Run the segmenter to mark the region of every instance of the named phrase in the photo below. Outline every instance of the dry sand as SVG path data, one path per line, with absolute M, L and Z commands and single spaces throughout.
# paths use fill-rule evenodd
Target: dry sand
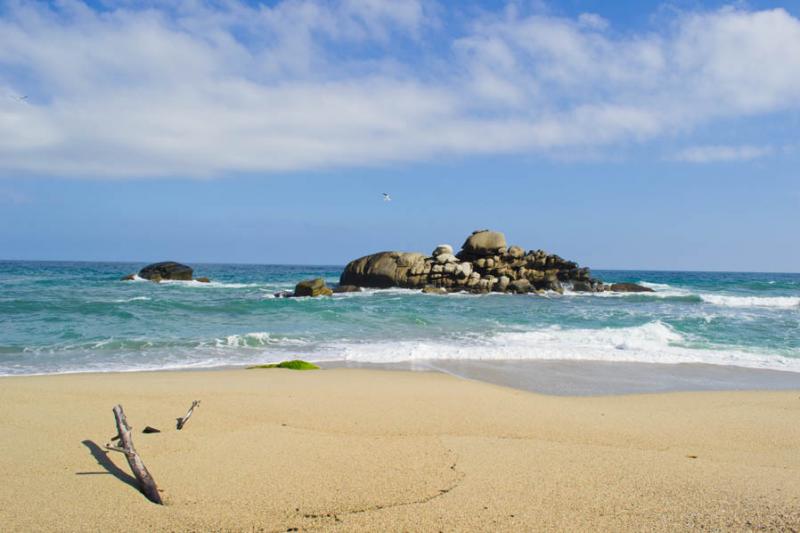
M 553 530 L 672 530 L 689 528 L 796 530 L 800 527 L 800 392 L 705 392 L 577 398 L 544 396 L 439 374 L 348 369 L 307 372 L 284 370 L 241 370 L 0 378 L 0 528 L 4 531 L 286 531 L 293 528 L 378 531 Z M 120 402 L 136 432 L 133 440 L 164 494 L 167 506 L 151 505 L 135 488 L 123 455 L 100 450 L 115 432 L 111 407 Z M 195 398 L 203 402 L 183 431 L 176 431 L 174 422 Z M 163 429 L 161 434 L 140 434 L 145 424 Z

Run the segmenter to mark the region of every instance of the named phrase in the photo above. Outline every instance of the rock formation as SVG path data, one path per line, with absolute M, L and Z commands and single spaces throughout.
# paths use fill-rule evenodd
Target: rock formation
M 433 289 L 443 289 L 448 292 L 465 291 L 478 293 L 501 292 L 528 293 L 549 290 L 563 293 L 563 284 L 567 283 L 583 291 L 596 292 L 606 290 L 605 285 L 599 280 L 592 278 L 588 268 L 582 268 L 576 263 L 541 250 L 527 251 L 518 246 L 507 246 L 505 236 L 500 232 L 480 230 L 469 236 L 458 253 L 454 254 L 451 245 L 438 245 L 431 255 L 393 251 L 382 252 L 357 259 L 348 264 L 341 276 L 340 284 L 377 288 L 399 287 L 417 289 L 429 288 L 427 292 L 440 292 Z
M 188 281 L 192 280 L 193 270 L 191 267 L 172 261 L 149 264 L 139 271 L 138 276 L 142 278 L 157 282 L 164 280 L 175 280 Z

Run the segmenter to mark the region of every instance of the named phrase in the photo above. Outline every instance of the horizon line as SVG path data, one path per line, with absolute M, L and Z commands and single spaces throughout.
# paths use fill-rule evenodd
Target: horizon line
M 636 268 L 626 267 L 622 268 L 596 267 L 587 267 L 592 271 L 641 272 L 665 273 L 672 272 L 691 273 L 744 274 L 777 274 L 800 275 L 800 271 L 768 271 L 724 270 L 680 269 L 658 268 Z M 344 268 L 347 264 L 323 263 L 275 263 L 253 262 L 229 262 L 207 261 L 187 261 L 183 264 L 192 263 L 199 265 L 232 266 L 270 266 L 293 267 L 327 267 Z M 0 263 L 22 263 L 26 262 L 39 263 L 100 263 L 121 264 L 142 263 L 146 265 L 155 263 L 153 261 L 131 260 L 81 260 L 59 259 L 0 259 Z

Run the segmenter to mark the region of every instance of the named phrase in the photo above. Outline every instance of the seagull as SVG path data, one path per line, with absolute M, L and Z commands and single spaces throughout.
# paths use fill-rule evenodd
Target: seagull
M 384 202 L 390 202 L 391 200 L 391 198 L 389 194 L 384 192 L 383 194 L 383 198 Z
M 10 97 L 19 102 L 24 102 L 29 97 L 26 95 L 19 96 L 15 95 L 10 95 Z

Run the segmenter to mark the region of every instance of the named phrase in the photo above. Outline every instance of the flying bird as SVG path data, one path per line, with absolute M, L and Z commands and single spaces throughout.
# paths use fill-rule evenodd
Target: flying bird
M 17 95 L 10 95 L 10 99 L 11 98 L 19 102 L 23 102 L 27 100 L 28 96 L 26 95 L 19 96 Z
M 384 192 L 383 195 L 383 200 L 386 202 L 390 202 L 391 200 L 391 198 L 389 194 Z

